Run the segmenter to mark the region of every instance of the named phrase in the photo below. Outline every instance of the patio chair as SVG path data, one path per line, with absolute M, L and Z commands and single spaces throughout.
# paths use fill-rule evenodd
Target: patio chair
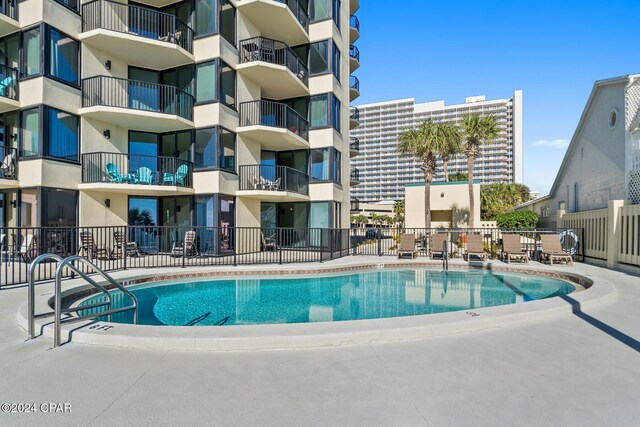
M 97 245 L 95 242 L 94 237 L 91 231 L 80 231 L 80 247 L 78 253 L 79 256 L 83 251 L 89 259 L 98 258 L 102 255 L 103 259 L 107 259 L 111 258 L 111 251 L 103 244 Z
M 112 183 L 122 183 L 129 182 L 129 178 L 126 176 L 121 175 L 116 165 L 112 163 L 107 163 L 105 166 Z
M 112 252 L 114 257 L 121 257 L 124 253 L 128 256 L 140 256 L 140 251 L 138 246 L 136 242 L 132 241 L 126 242 L 125 232 L 121 231 L 113 231 L 114 244 Z
M 7 93 L 7 89 L 10 87 L 13 82 L 13 78 L 10 76 L 5 77 L 0 83 L 0 96 L 7 96 L 12 95 Z
M 4 178 L 15 179 L 15 156 L 13 152 L 6 155 L 0 167 L 0 171 L 2 172 Z
M 529 258 L 527 252 L 522 250 L 521 241 L 520 235 L 514 234 L 503 234 L 502 238 L 503 244 L 502 261 L 509 263 L 513 260 L 518 260 L 523 262 L 528 263 Z
M 6 243 L 6 234 L 0 234 L 0 261 L 6 259 L 8 259 L 8 254 L 9 256 L 8 249 Z
M 560 241 L 560 236 L 557 234 L 542 234 L 540 237 L 542 249 L 541 252 L 541 262 L 553 264 L 554 260 L 563 262 L 568 265 L 573 265 L 572 258 L 570 254 L 565 253 L 562 249 Z
M 196 243 L 196 233 L 193 229 L 185 233 L 184 241 L 174 242 L 171 249 L 170 256 L 174 257 L 183 256 L 195 256 L 199 255 L 199 253 L 195 243 Z
M 436 254 L 444 258 L 444 242 L 448 241 L 448 233 L 436 233 L 431 236 L 430 243 L 430 249 L 431 257 L 434 258 Z
M 35 244 L 36 242 L 35 235 L 27 234 L 23 240 L 19 248 L 18 249 L 18 253 L 22 259 L 26 262 L 30 262 L 31 260 L 35 258 L 36 250 Z
M 151 185 L 153 184 L 153 173 L 150 168 L 146 167 L 140 167 L 137 172 L 137 182 L 142 184 Z
M 279 177 L 274 181 L 270 181 L 269 184 L 269 189 L 272 191 L 279 191 L 280 189 L 280 185 L 282 180 L 283 179 Z
M 171 173 L 165 172 L 163 175 L 163 185 L 165 184 L 185 186 L 185 182 L 189 172 L 188 165 L 184 164 L 177 168 L 176 173 Z
M 478 234 L 468 234 L 467 237 L 467 250 L 465 256 L 467 261 L 469 262 L 471 257 L 475 256 L 479 258 L 483 261 L 487 261 L 488 255 L 483 247 L 482 235 Z
M 399 246 L 397 252 L 397 257 L 400 258 L 404 255 L 409 254 L 413 260 L 415 257 L 416 251 L 415 247 L 416 243 L 415 235 L 406 233 L 401 235 L 400 234 L 400 239 Z
M 263 251 L 269 251 L 267 250 L 276 251 L 277 249 L 277 242 L 275 237 L 276 235 L 275 233 L 267 238 L 262 230 L 261 229 L 261 238 Z

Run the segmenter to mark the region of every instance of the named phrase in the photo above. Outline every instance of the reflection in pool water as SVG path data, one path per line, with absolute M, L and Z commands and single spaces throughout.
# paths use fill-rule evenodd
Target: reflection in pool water
M 409 269 L 395 270 L 381 269 L 350 274 L 330 275 L 322 277 L 222 279 L 165 284 L 142 285 L 130 288 L 140 301 L 139 324 L 185 326 L 216 326 L 261 324 L 324 322 L 383 318 L 429 314 L 517 303 L 567 294 L 575 290 L 571 284 L 560 280 L 535 276 L 474 270 L 444 272 L 422 269 Z M 127 312 L 114 315 L 110 321 L 121 323 L 133 323 L 133 313 Z M 129 298 L 119 292 L 114 292 L 114 305 L 123 306 L 131 303 Z M 101 295 L 83 301 L 83 305 L 105 300 Z

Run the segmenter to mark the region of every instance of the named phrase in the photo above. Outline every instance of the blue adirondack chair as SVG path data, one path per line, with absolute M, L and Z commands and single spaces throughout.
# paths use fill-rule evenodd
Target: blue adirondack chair
M 153 172 L 147 167 L 140 167 L 137 172 L 138 174 L 138 183 L 142 184 L 146 184 L 150 185 L 153 184 Z
M 163 184 L 176 185 L 185 186 L 186 182 L 185 182 L 189 172 L 187 164 L 182 164 L 184 165 L 179 166 L 175 174 L 173 173 L 164 173 L 163 178 Z
M 7 90 L 13 82 L 13 78 L 10 76 L 5 77 L 0 83 L 0 96 L 4 96 L 6 97 L 10 95 Z
M 106 165 L 106 169 L 110 178 L 111 178 L 111 182 L 120 183 L 129 182 L 129 178 L 121 175 L 116 165 L 112 163 L 107 163 Z

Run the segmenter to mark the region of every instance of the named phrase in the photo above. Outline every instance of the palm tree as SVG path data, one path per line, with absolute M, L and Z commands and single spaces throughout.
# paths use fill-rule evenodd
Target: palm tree
M 470 200 L 469 201 L 469 228 L 475 228 L 475 219 L 474 210 L 475 206 L 474 195 L 474 185 L 473 172 L 475 161 L 480 155 L 480 148 L 482 144 L 492 143 L 498 137 L 499 128 L 495 116 L 490 115 L 470 114 L 462 118 L 462 131 L 465 140 L 464 153 L 467 158 L 468 173 L 469 193 Z
M 464 145 L 462 135 L 460 129 L 456 124 L 448 122 L 437 123 L 438 143 L 437 150 L 443 164 L 443 170 L 445 183 L 449 181 L 448 164 L 451 158 L 463 152 Z
M 431 228 L 430 189 L 430 185 L 436 170 L 436 157 L 438 153 L 438 137 L 437 124 L 431 121 L 426 121 L 421 125 L 419 129 L 407 131 L 400 135 L 398 149 L 401 153 L 413 155 L 421 164 L 420 168 L 423 172 L 425 183 L 425 228 Z

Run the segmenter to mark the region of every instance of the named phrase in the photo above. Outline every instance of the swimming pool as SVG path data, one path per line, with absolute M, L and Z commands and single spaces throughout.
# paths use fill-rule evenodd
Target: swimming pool
M 321 277 L 264 277 L 231 279 L 227 278 L 146 284 L 130 287 L 140 303 L 138 324 L 176 326 L 217 326 L 329 322 L 411 316 L 447 312 L 518 303 L 564 295 L 575 291 L 574 286 L 562 280 L 529 275 L 481 270 L 470 270 L 442 272 L 425 268 L 368 270 L 345 274 L 325 274 Z M 114 307 L 121 307 L 132 303 L 127 296 L 118 291 L 112 293 Z M 113 315 L 111 321 L 118 323 L 133 323 L 133 313 L 126 312 Z M 87 305 L 106 300 L 103 294 L 85 299 L 80 305 Z M 79 313 L 88 314 L 96 308 Z

